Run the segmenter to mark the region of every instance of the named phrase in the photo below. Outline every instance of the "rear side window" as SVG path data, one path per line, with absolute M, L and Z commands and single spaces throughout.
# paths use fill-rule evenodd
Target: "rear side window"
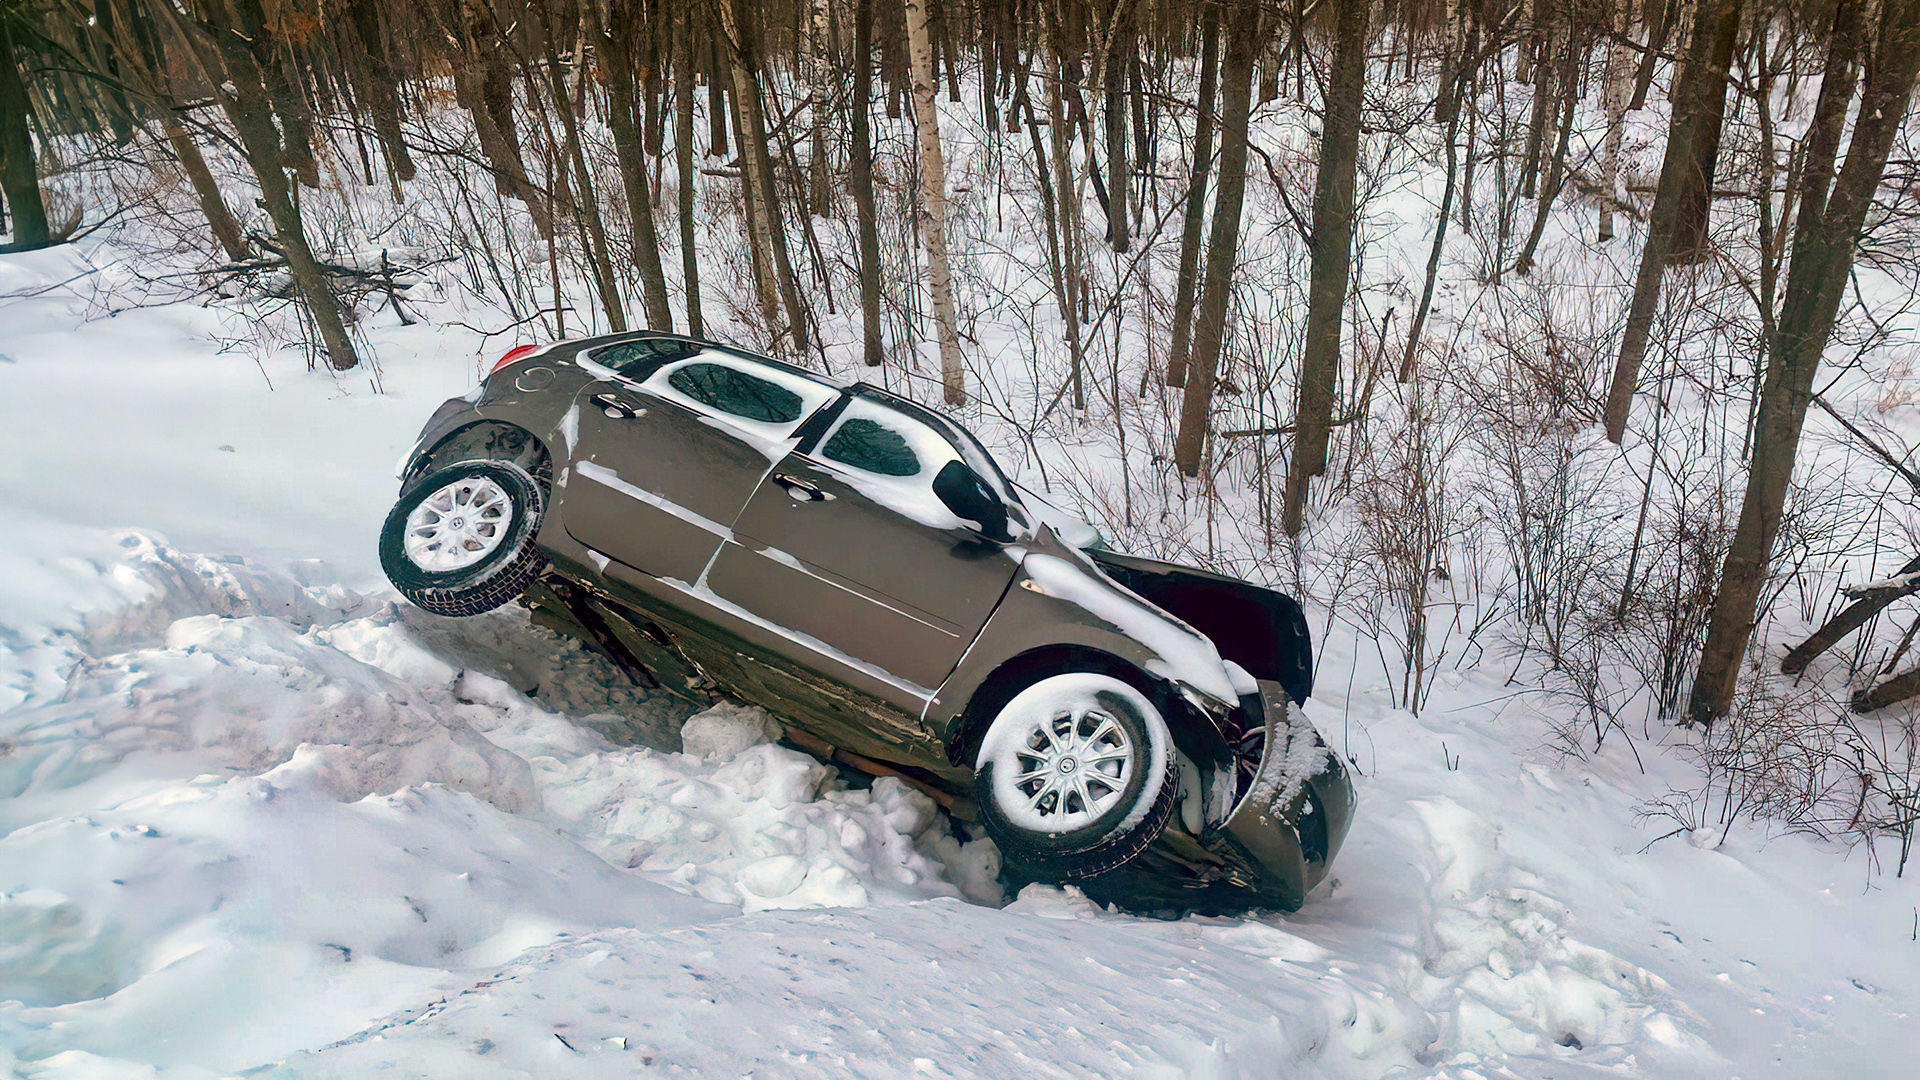
M 851 417 L 840 425 L 826 442 L 820 454 L 826 459 L 880 475 L 900 477 L 914 476 L 921 471 L 921 463 L 904 436 L 889 426 L 865 417 Z
M 617 342 L 592 350 L 588 359 L 631 378 L 641 378 L 664 363 L 690 355 L 700 350 L 698 344 L 670 339 L 645 339 Z
M 799 421 L 805 410 L 801 396 L 785 387 L 728 366 L 712 363 L 696 363 L 677 368 L 667 379 L 672 388 L 709 407 L 742 418 L 766 423 L 783 424 Z

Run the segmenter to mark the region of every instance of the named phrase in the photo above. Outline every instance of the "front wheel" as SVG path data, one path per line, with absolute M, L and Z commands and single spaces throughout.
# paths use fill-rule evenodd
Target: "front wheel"
M 475 460 L 453 464 L 422 477 L 403 494 L 386 519 L 380 538 L 380 558 L 387 576 L 401 594 L 425 611 L 448 616 L 476 615 L 496 608 L 519 596 L 541 571 L 546 561 L 532 542 L 545 506 L 538 484 L 525 470 L 505 461 Z
M 1119 868 L 1141 853 L 1163 833 L 1176 800 L 1178 776 L 1171 764 L 1170 736 L 1159 711 L 1134 686 L 1106 674 L 1070 673 L 1044 678 L 1016 695 L 996 716 L 983 737 L 976 762 L 975 791 L 984 826 L 1009 861 L 1035 874 L 1069 880 L 1089 878 Z

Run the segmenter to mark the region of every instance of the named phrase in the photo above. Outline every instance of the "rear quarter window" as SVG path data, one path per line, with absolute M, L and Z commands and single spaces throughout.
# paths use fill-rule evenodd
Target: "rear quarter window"
M 693 343 L 669 339 L 643 339 L 617 342 L 594 349 L 586 357 L 593 362 L 613 370 L 628 378 L 642 378 L 665 363 L 685 357 L 699 350 L 699 346 Z
M 802 398 L 792 390 L 765 379 L 717 363 L 695 363 L 676 369 L 668 378 L 668 385 L 689 397 L 716 410 L 747 419 L 765 423 L 784 424 L 798 421 L 806 410 Z

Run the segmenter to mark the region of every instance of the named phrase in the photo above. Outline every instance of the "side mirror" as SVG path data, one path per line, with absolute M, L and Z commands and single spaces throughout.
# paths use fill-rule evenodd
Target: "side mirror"
M 1007 508 L 987 484 L 968 466 L 960 460 L 951 460 L 937 473 L 932 483 L 932 490 L 944 505 L 959 518 L 974 525 L 983 536 L 1000 543 L 1010 542 L 1013 538 L 1009 529 Z

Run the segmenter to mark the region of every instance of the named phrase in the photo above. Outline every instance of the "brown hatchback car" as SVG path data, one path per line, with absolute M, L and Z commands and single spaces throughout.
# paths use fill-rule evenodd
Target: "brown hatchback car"
M 716 691 L 766 708 L 785 722 L 789 741 L 823 758 L 906 780 L 994 839 L 1012 876 L 1082 885 L 1094 897 L 1157 910 L 1297 909 L 1323 877 L 1348 828 L 1355 796 L 1344 768 L 1299 710 L 1312 688 L 1312 657 L 1305 619 L 1291 598 L 1223 575 L 1103 550 L 1093 529 L 1009 481 L 983 447 L 951 419 L 866 384 L 848 385 L 728 346 L 648 331 L 513 350 L 473 393 L 440 406 L 401 468 L 401 493 L 379 539 L 382 563 L 399 592 L 431 613 L 470 616 L 518 599 L 543 623 L 589 642 L 664 691 L 705 702 Z

